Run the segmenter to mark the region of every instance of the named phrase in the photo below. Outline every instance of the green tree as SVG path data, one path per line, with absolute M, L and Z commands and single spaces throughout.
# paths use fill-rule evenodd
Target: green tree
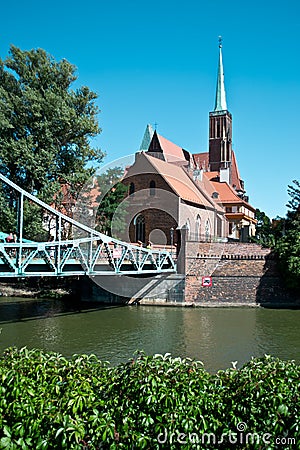
M 288 193 L 291 198 L 287 205 L 289 209 L 285 223 L 285 229 L 284 236 L 278 240 L 276 247 L 276 251 L 279 257 L 279 262 L 281 270 L 285 278 L 287 285 L 291 288 L 300 289 L 300 188 L 300 183 L 295 180 L 293 182 L 295 186 L 291 185 L 288 186 Z
M 258 209 L 256 209 L 255 216 L 257 221 L 256 228 L 256 235 L 252 239 L 252 241 L 258 243 L 264 247 L 268 247 L 273 248 L 276 242 L 276 238 L 280 235 L 281 231 L 281 219 L 279 218 L 275 221 L 276 225 L 275 227 L 274 224 L 266 214 Z
M 299 212 L 300 200 L 300 182 L 296 180 L 293 180 L 294 186 L 292 185 L 288 185 L 288 194 L 289 194 L 291 198 L 287 205 L 288 209 L 289 207 L 292 212 Z
M 126 196 L 128 190 L 126 186 L 122 184 L 121 180 L 124 174 L 124 170 L 120 167 L 116 167 L 109 169 L 104 173 L 97 177 L 97 180 L 101 194 L 99 198 L 99 206 L 96 217 L 96 222 L 97 224 L 96 229 L 105 234 L 111 235 L 116 233 L 113 231 L 123 232 L 126 225 L 126 207 L 119 206 Z M 112 231 L 112 221 L 114 226 Z M 113 236 L 118 238 L 120 236 Z
M 60 190 L 61 185 L 66 185 L 72 197 L 76 198 L 81 188 L 93 174 L 94 170 L 91 163 L 101 162 L 104 155 L 100 149 L 91 147 L 91 139 L 101 132 L 97 119 L 98 109 L 95 103 L 97 95 L 85 86 L 75 89 L 70 88 L 77 78 L 75 66 L 64 60 L 58 62 L 42 49 L 23 51 L 12 45 L 8 56 L 5 61 L 0 59 L 0 172 L 18 185 L 48 203 L 54 203 L 59 208 L 63 200 Z M 6 221 L 2 222 L 3 232 L 16 225 L 7 210 L 13 211 L 17 206 L 17 197 L 9 188 L 3 187 L 0 193 L 0 213 L 5 212 Z M 28 216 L 25 221 L 31 229 L 41 229 L 42 212 L 37 215 L 32 213 L 30 203 L 26 209 Z M 39 221 L 38 227 L 32 227 L 32 220 Z

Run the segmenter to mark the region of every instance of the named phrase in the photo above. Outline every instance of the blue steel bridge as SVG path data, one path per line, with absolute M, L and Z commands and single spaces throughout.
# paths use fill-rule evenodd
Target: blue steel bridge
M 17 206 L 17 242 L 0 242 L 0 277 L 64 276 L 78 276 L 87 275 L 91 276 L 120 275 L 124 274 L 129 275 L 157 274 L 177 272 L 175 262 L 171 254 L 166 250 L 159 250 L 143 248 L 132 244 L 115 239 L 99 232 L 61 213 L 21 188 L 0 173 L 0 181 L 7 187 L 14 190 L 18 198 Z M 50 242 L 35 242 L 23 238 L 24 203 L 27 199 L 43 209 L 55 225 L 55 240 Z M 71 240 L 62 240 L 63 232 L 66 226 L 72 228 L 74 235 L 80 236 Z

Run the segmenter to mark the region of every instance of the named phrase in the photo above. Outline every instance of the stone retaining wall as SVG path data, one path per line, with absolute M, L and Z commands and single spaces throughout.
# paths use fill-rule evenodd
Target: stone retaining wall
M 185 301 L 200 306 L 255 306 L 260 305 L 264 306 L 283 307 L 300 306 L 300 299 L 287 291 L 278 271 L 276 261 L 270 249 L 261 248 L 258 244 L 230 243 L 201 243 L 187 242 L 186 254 L 187 264 L 185 294 Z M 212 287 L 202 287 L 202 280 L 203 276 L 212 276 Z

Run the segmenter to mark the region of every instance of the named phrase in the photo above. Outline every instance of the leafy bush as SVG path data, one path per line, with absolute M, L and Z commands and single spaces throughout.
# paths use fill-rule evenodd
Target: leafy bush
M 229 369 L 213 375 L 204 370 L 202 363 L 188 359 L 172 358 L 170 354 L 150 356 L 139 353 L 126 363 L 113 367 L 99 360 L 93 355 L 74 355 L 70 361 L 58 354 L 34 350 L 10 348 L 4 352 L 0 360 L 0 448 L 9 450 L 20 449 L 166 449 L 187 448 L 212 449 L 221 448 L 254 449 L 299 448 L 299 403 L 300 367 L 293 362 L 284 362 L 269 356 L 259 359 L 253 359 L 240 370 Z

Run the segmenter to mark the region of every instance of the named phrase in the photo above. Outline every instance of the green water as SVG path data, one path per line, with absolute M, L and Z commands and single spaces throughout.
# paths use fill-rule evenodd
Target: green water
M 95 353 L 100 359 L 109 361 L 113 364 L 128 360 L 136 350 L 143 350 L 150 354 L 171 352 L 174 356 L 195 358 L 202 361 L 209 372 L 231 367 L 231 361 L 238 361 L 239 368 L 253 356 L 257 357 L 269 354 L 285 359 L 294 359 L 300 364 L 300 335 L 299 328 L 300 310 L 276 310 L 253 308 L 186 308 L 142 306 L 105 308 L 96 304 L 65 302 L 59 300 L 11 299 L 2 297 L 0 301 L 0 350 L 13 346 L 23 346 L 41 348 L 48 351 L 56 351 L 68 357 L 75 353 Z

